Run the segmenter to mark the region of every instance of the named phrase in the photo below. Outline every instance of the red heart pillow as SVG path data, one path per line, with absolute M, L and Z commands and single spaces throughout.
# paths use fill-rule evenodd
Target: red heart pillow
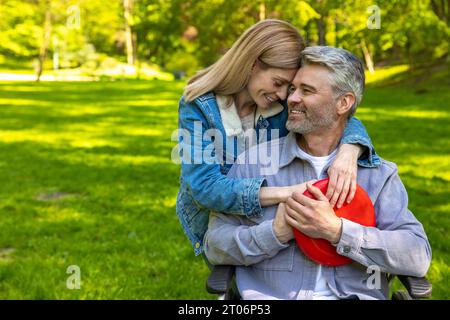
M 336 252 L 336 248 L 329 241 L 322 239 L 313 239 L 294 228 L 294 233 L 297 244 L 306 256 L 317 263 L 328 266 L 338 266 L 350 263 L 352 260 L 346 257 L 340 255 Z M 340 209 L 334 208 L 336 216 L 344 218 L 364 226 L 376 226 L 374 207 L 369 197 L 362 187 L 361 188 L 358 184 L 355 196 L 351 203 L 347 204 L 346 201 Z M 328 186 L 329 178 L 315 182 L 313 185 L 321 190 L 323 194 L 325 194 Z M 313 195 L 307 190 L 303 194 L 310 198 L 315 199 Z

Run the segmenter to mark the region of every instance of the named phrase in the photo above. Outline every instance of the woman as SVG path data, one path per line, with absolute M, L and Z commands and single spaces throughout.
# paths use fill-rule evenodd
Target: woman
M 296 190 L 305 190 L 305 184 L 282 187 L 266 187 L 264 178 L 252 179 L 233 179 L 225 177 L 238 154 L 250 145 L 269 139 L 285 136 L 288 132 L 285 127 L 287 116 L 286 100 L 288 87 L 300 65 L 299 52 L 304 49 L 304 41 L 295 28 L 287 22 L 276 20 L 264 20 L 252 26 L 237 40 L 229 51 L 213 65 L 199 72 L 190 79 L 179 104 L 179 127 L 185 133 L 179 137 L 179 145 L 184 152 L 181 167 L 180 188 L 177 200 L 177 214 L 197 256 L 202 252 L 203 238 L 207 228 L 210 210 L 233 214 L 252 216 L 261 214 L 262 207 L 275 205 L 285 201 Z M 331 203 L 340 207 L 346 199 L 350 203 L 355 192 L 357 163 L 369 167 L 376 166 L 379 162 L 363 125 L 353 117 L 349 122 L 343 136 L 337 157 L 328 171 L 330 178 L 330 186 L 327 192 L 327 196 Z M 246 133 L 254 130 L 256 134 L 256 139 L 247 144 Z M 210 159 L 199 158 L 195 155 L 204 155 L 210 153 Z M 366 159 L 357 159 L 364 154 Z M 215 130 L 213 134 L 207 135 L 211 130 Z M 193 154 L 196 159 L 188 158 Z

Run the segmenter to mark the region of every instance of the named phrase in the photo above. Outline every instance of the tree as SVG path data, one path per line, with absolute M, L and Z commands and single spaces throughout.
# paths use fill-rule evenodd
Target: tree
M 135 35 L 132 30 L 133 21 L 132 14 L 133 4 L 133 0 L 123 0 L 124 15 L 125 27 L 126 51 L 127 57 L 127 61 L 128 65 L 133 66 L 136 60 L 136 49 L 135 51 L 136 43 L 136 39 Z
M 297 27 L 309 45 L 325 44 L 343 47 L 355 53 L 364 59 L 369 70 L 374 70 L 377 62 L 388 60 L 414 64 L 448 54 L 450 30 L 449 25 L 449 0 L 378 0 L 377 4 L 381 11 L 381 29 L 367 28 L 367 22 L 371 15 L 367 11 L 373 4 L 373 0 L 298 0 L 261 0 L 250 2 L 242 0 L 138 0 L 110 1 L 106 7 L 104 0 L 77 0 L 76 5 L 70 0 L 0 0 L 0 55 L 20 60 L 36 59 L 39 63 L 36 69 L 38 75 L 42 74 L 46 58 L 56 50 L 67 68 L 80 66 L 93 56 L 101 57 L 112 56 L 133 66 L 137 60 L 146 60 L 175 71 L 182 71 L 190 73 L 194 70 L 214 63 L 248 27 L 264 18 L 277 18 L 285 20 Z M 73 13 L 68 9 L 76 7 L 79 19 L 77 28 L 70 27 Z M 51 38 L 59 45 L 53 48 Z
M 433 11 L 440 20 L 444 22 L 448 27 L 450 24 L 450 0 L 431 0 L 430 3 Z
M 43 68 L 44 63 L 47 56 L 47 53 L 50 42 L 52 26 L 52 21 L 51 4 L 50 0 L 41 0 L 42 4 L 44 13 L 44 18 L 43 35 L 41 40 L 37 67 L 36 72 L 36 81 L 39 81 L 42 74 Z

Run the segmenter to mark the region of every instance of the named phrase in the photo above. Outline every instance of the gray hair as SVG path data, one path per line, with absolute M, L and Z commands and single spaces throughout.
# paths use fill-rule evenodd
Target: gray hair
M 301 65 L 321 65 L 326 67 L 331 71 L 330 80 L 334 93 L 338 96 L 342 95 L 348 92 L 352 92 L 355 96 L 356 100 L 349 112 L 348 117 L 349 118 L 353 116 L 362 99 L 365 83 L 365 77 L 363 64 L 360 59 L 348 51 L 344 49 L 327 46 L 312 46 L 304 49 L 301 53 Z

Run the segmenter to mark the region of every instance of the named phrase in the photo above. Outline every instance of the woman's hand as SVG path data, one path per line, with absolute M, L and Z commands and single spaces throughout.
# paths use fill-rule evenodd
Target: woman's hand
M 273 222 L 273 229 L 274 233 L 278 240 L 282 243 L 286 243 L 295 237 L 294 236 L 294 235 L 292 227 L 286 222 L 286 207 L 285 203 L 280 203 L 277 208 L 276 215 Z
M 363 150 L 361 146 L 350 144 L 344 144 L 339 147 L 337 155 L 331 166 L 328 168 L 329 183 L 326 196 L 333 208 L 337 202 L 337 208 L 341 208 L 345 200 L 349 203 L 353 200 L 356 191 L 357 165 L 357 161 Z
M 292 193 L 297 192 L 301 193 L 305 192 L 307 188 L 307 184 L 314 184 L 314 183 L 319 180 L 309 180 L 309 181 L 299 184 L 293 185 L 288 187 L 288 198 L 292 196 Z M 286 199 L 285 199 L 284 202 L 288 200 Z
M 261 207 L 266 207 L 278 204 L 284 202 L 286 202 L 289 197 L 291 197 L 293 192 L 298 192 L 303 193 L 306 189 L 306 183 L 313 183 L 318 180 L 310 180 L 310 181 L 290 186 L 276 187 L 261 187 L 259 195 L 260 203 Z

